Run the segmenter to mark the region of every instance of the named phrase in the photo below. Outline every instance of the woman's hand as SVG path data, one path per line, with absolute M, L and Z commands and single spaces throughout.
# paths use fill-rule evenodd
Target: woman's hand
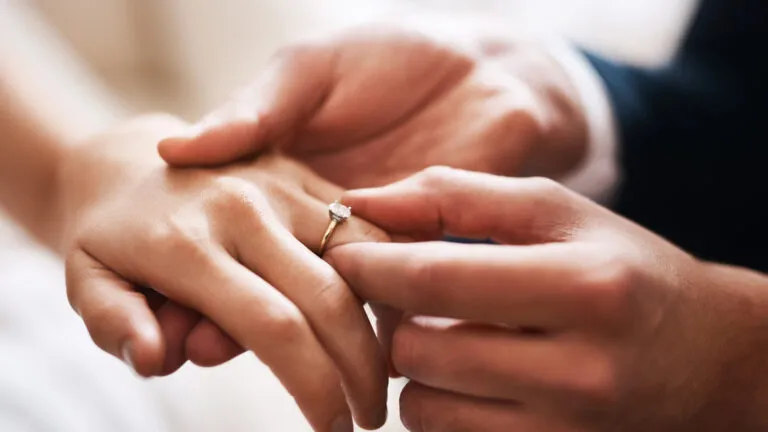
M 401 416 L 411 431 L 679 431 L 768 430 L 768 377 L 764 371 L 768 350 L 768 278 L 748 271 L 701 262 L 653 234 L 549 180 L 504 178 L 437 167 L 385 188 L 350 192 L 343 200 L 361 216 L 393 233 L 429 240 L 448 234 L 497 241 L 498 245 L 475 245 L 434 242 L 399 244 L 356 243 L 337 247 L 326 257 L 364 300 L 381 303 L 405 312 L 405 319 L 393 322 L 392 359 L 396 370 L 412 380 L 401 396 Z
M 238 344 L 253 352 L 271 368 L 292 395 L 316 431 L 352 431 L 345 390 L 357 420 L 364 427 L 379 427 L 385 420 L 386 376 L 376 340 L 361 304 L 337 273 L 314 253 L 329 222 L 327 204 L 340 197 L 342 190 L 324 181 L 300 165 L 271 154 L 238 165 L 214 170 L 176 170 L 167 168 L 155 152 L 156 141 L 185 129 L 180 121 L 162 115 L 139 119 L 94 139 L 68 156 L 59 175 L 60 214 L 64 225 L 68 295 L 72 305 L 82 317 L 94 341 L 106 351 L 130 363 L 138 373 L 147 376 L 170 372 L 181 365 L 188 355 L 202 363 L 217 363 L 237 354 Z M 349 241 L 386 240 L 386 236 L 371 225 L 353 218 L 338 229 L 330 248 Z M 152 293 L 148 302 L 143 292 Z
M 232 100 L 203 119 L 192 131 L 160 143 L 161 156 L 173 166 L 221 164 L 276 146 L 310 166 L 323 177 L 346 187 L 367 187 L 391 183 L 435 164 L 505 175 L 534 172 L 538 175 L 555 176 L 568 172 L 582 159 L 586 148 L 586 127 L 578 98 L 570 80 L 557 61 L 534 39 L 509 34 L 509 27 L 495 33 L 485 22 L 477 26 L 459 22 L 429 24 L 435 19 L 425 19 L 414 25 L 365 26 L 329 39 L 287 49 L 279 54 L 255 84 L 233 96 Z

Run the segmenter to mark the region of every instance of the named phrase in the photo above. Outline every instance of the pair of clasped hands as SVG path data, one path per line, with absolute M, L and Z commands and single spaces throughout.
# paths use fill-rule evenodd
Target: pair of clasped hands
M 693 287 L 711 284 L 716 271 L 634 224 L 542 177 L 512 178 L 518 172 L 552 177 L 577 165 L 585 150 L 584 122 L 567 79 L 536 46 L 478 42 L 460 47 L 426 33 L 387 27 L 353 31 L 278 53 L 261 77 L 194 126 L 162 114 L 135 119 L 74 149 L 59 172 L 61 216 L 66 223 L 67 293 L 96 344 L 147 377 L 171 374 L 186 362 L 213 367 L 249 350 L 273 370 L 316 431 L 351 432 L 354 422 L 367 429 L 385 423 L 388 373 L 411 379 L 401 397 L 402 420 L 411 431 L 499 431 L 658 430 L 698 415 L 700 385 L 687 388 L 672 378 L 692 375 L 691 357 L 701 369 L 721 362 L 691 328 L 708 332 L 709 341 L 725 335 L 710 320 L 734 302 L 720 294 L 686 308 Z M 316 255 L 329 220 L 327 205 L 338 199 L 352 207 L 354 216 L 336 231 L 323 257 Z M 447 235 L 494 240 L 494 244 L 457 244 L 438 241 Z M 364 301 L 371 303 L 378 317 L 378 340 L 363 310 Z M 653 414 L 637 409 L 655 403 Z M 638 429 L 614 427 L 629 421 Z

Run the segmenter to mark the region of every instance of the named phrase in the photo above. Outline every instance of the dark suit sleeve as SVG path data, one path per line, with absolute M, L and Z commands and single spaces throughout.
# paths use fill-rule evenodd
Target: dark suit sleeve
M 768 47 L 765 43 L 768 30 L 768 3 L 755 0 L 704 0 L 678 54 L 668 66 L 652 70 L 617 64 L 588 53 L 588 58 L 605 82 L 620 132 L 620 162 L 624 178 L 614 206 L 617 211 L 666 237 L 699 257 L 748 266 L 764 270 L 768 269 L 768 126 Z

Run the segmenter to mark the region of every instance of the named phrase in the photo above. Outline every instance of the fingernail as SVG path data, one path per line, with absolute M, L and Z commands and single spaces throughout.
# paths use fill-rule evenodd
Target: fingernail
M 350 415 L 343 415 L 338 417 L 333 421 L 331 430 L 334 432 L 353 432 L 354 428 Z
M 136 373 L 135 367 L 133 359 L 133 355 L 132 351 L 133 351 L 132 345 L 130 341 L 124 343 L 121 352 L 121 357 L 124 363 L 135 373 Z

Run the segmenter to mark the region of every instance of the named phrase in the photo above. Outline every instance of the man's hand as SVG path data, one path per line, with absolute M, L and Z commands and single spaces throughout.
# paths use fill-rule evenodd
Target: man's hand
M 756 431 L 768 429 L 768 379 L 764 366 L 768 348 L 768 278 L 748 271 L 701 262 L 644 229 L 548 180 L 504 178 L 438 167 L 384 188 L 350 192 L 344 199 L 362 217 L 396 234 L 430 240 L 448 233 L 471 238 L 492 238 L 498 245 L 474 245 L 433 242 L 398 244 L 357 243 L 336 248 L 326 257 L 362 298 L 404 311 L 403 321 L 393 323 L 392 360 L 397 371 L 412 380 L 401 396 L 401 417 L 411 431 L 721 431 L 725 430 Z
M 287 49 L 278 55 L 259 79 L 208 116 L 185 136 L 164 140 L 159 147 L 160 154 L 169 164 L 178 166 L 222 164 L 275 147 L 308 164 L 322 176 L 345 187 L 384 185 L 433 165 L 446 165 L 471 170 L 506 175 L 529 172 L 552 177 L 572 169 L 585 153 L 586 139 L 584 121 L 568 77 L 537 43 L 518 37 L 501 37 L 485 28 L 459 41 L 437 36 L 438 32 L 424 26 L 414 30 L 398 27 L 369 26 L 323 41 Z
M 164 115 L 138 119 L 92 139 L 68 153 L 57 178 L 61 220 L 65 227 L 64 244 L 69 302 L 81 316 L 97 346 L 127 362 L 143 376 L 171 373 L 189 357 L 198 363 L 217 364 L 241 352 L 241 346 L 253 352 L 270 367 L 292 395 L 316 431 L 351 431 L 350 405 L 360 425 L 373 429 L 383 424 L 386 414 L 386 375 L 378 344 L 361 304 L 337 273 L 315 254 L 328 223 L 327 203 L 342 195 L 342 189 L 323 180 L 296 162 L 273 155 L 215 170 L 170 170 L 154 152 L 157 140 L 183 128 L 182 122 Z M 354 240 L 385 241 L 385 233 L 354 217 L 338 229 L 329 248 Z

